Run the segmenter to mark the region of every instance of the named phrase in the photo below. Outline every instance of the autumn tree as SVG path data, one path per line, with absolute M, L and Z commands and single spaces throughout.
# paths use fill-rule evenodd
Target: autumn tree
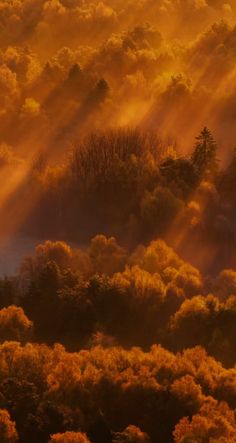
M 140 208 L 140 215 L 142 230 L 142 236 L 146 239 L 151 240 L 154 236 L 159 237 L 164 235 L 168 229 L 175 218 L 179 213 L 183 207 L 183 202 L 179 199 L 167 188 L 158 186 L 153 192 L 146 192 L 143 197 L 141 201 Z
M 236 426 L 234 412 L 228 407 L 226 403 L 217 404 L 217 402 L 212 399 L 202 406 L 199 414 L 194 415 L 191 420 L 186 417 L 182 418 L 175 428 L 173 435 L 175 443 L 199 442 L 201 443 L 213 441 L 218 442 L 232 443 L 236 441 Z
M 21 307 L 14 306 L 10 306 L 7 308 L 3 308 L 0 312 L 0 341 L 9 340 L 13 340 L 25 342 L 32 339 L 33 329 L 33 324 L 27 317 Z
M 172 191 L 174 193 L 184 199 L 187 198 L 194 189 L 197 183 L 197 177 L 195 169 L 192 163 L 188 160 L 184 158 L 179 158 L 175 159 L 170 157 L 168 157 L 161 163 L 160 168 L 160 172 L 165 182 Z
M 18 435 L 16 429 L 15 424 L 11 419 L 9 413 L 5 410 L 0 410 L 0 439 L 1 443 L 14 443 L 18 442 Z
M 136 426 L 130 425 L 122 432 L 115 433 L 113 438 L 112 443 L 150 443 L 150 440 L 147 434 L 143 432 L 137 427 Z
M 90 441 L 84 433 L 76 432 L 64 432 L 66 433 L 58 434 L 60 433 L 52 435 L 50 440 L 49 443 L 90 443 Z
M 107 238 L 103 235 L 98 235 L 92 239 L 91 244 L 89 250 L 89 255 L 95 272 L 111 275 L 119 271 L 123 270 L 126 262 L 127 256 L 126 250 L 119 245 L 114 237 Z

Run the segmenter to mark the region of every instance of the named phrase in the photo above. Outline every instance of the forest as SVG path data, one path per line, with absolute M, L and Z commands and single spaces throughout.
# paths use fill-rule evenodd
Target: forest
M 173 149 L 169 152 L 159 138 L 129 129 L 90 135 L 77 147 L 59 172 L 46 165 L 43 157 L 34 162 L 26 184 L 18 192 L 22 201 L 27 201 L 29 192 L 38 196 L 23 228 L 38 236 L 61 237 L 69 240 L 46 240 L 36 246 L 34 253 L 23 258 L 15 275 L 0 278 L 0 435 L 3 442 L 42 443 L 131 443 L 236 442 L 235 408 L 236 404 L 235 333 L 236 329 L 235 210 L 236 156 L 234 152 L 227 168 L 222 168 L 218 159 L 218 146 L 209 130 L 205 127 L 199 135 L 189 157 L 178 156 Z M 211 251 L 208 255 L 204 257 L 205 250 Z M 200 250 L 193 256 L 196 246 Z
M 0 0 L 0 443 L 236 443 L 236 144 L 236 0 L 14 0 Z

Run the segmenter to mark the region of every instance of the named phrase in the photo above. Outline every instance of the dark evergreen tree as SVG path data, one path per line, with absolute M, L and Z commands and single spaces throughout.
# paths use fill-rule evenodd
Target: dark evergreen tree
M 200 179 L 204 176 L 210 175 L 214 175 L 217 171 L 218 167 L 217 154 L 217 144 L 213 137 L 212 133 L 210 131 L 207 127 L 204 127 L 199 136 L 196 137 L 195 149 L 191 157 L 192 163 Z

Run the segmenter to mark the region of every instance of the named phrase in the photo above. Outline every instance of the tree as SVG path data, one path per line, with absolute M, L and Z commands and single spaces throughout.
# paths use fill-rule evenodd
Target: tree
M 193 164 L 188 160 L 184 158 L 179 158 L 175 159 L 168 156 L 160 165 L 160 172 L 165 182 L 169 188 L 174 194 L 184 199 L 188 197 L 193 191 L 197 183 L 197 175 Z
M 3 308 L 0 312 L 0 341 L 11 340 L 21 341 L 24 342 L 32 340 L 33 330 L 33 324 L 27 317 L 24 312 L 22 308 L 15 306 L 10 306 L 7 308 Z
M 148 443 L 151 441 L 150 440 L 147 434 L 141 431 L 138 427 L 131 425 L 129 425 L 123 432 L 114 434 L 113 443 Z
M 92 239 L 89 251 L 90 258 L 95 272 L 111 275 L 119 271 L 123 270 L 127 259 L 127 255 L 126 250 L 119 245 L 114 237 L 107 238 L 103 235 L 98 235 Z
M 236 430 L 234 412 L 230 409 L 226 403 L 222 403 L 218 404 L 210 397 L 208 402 L 202 406 L 200 413 L 192 417 L 191 421 L 186 417 L 182 418 L 175 428 L 173 435 L 175 443 L 200 442 L 198 443 L 211 442 L 232 443 L 236 441 Z
M 149 240 L 155 236 L 159 237 L 164 235 L 168 229 L 175 218 L 181 210 L 183 206 L 182 201 L 175 196 L 168 188 L 158 186 L 153 192 L 146 192 L 143 197 L 140 204 L 141 208 L 141 215 L 142 233 L 145 239 Z
M 193 165 L 199 177 L 200 178 L 206 175 L 214 175 L 217 171 L 218 163 L 216 155 L 217 155 L 217 144 L 208 128 L 204 127 L 199 136 L 196 137 L 196 141 L 194 151 L 192 154 L 191 159 Z
M 50 440 L 49 443 L 90 443 L 90 441 L 85 434 L 78 432 L 67 432 L 60 434 L 56 434 L 52 435 Z
M 16 429 L 15 424 L 11 419 L 9 414 L 8 411 L 4 410 L 0 410 L 0 439 L 1 443 L 16 443 L 18 440 L 18 435 Z

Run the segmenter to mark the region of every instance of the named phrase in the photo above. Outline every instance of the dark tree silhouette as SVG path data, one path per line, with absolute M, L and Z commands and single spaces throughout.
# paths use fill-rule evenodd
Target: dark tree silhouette
M 196 171 L 200 178 L 206 175 L 214 175 L 217 171 L 218 167 L 217 154 L 217 144 L 213 137 L 212 133 L 210 131 L 207 127 L 204 127 L 199 136 L 196 137 L 195 149 L 191 157 L 192 164 L 194 165 Z

